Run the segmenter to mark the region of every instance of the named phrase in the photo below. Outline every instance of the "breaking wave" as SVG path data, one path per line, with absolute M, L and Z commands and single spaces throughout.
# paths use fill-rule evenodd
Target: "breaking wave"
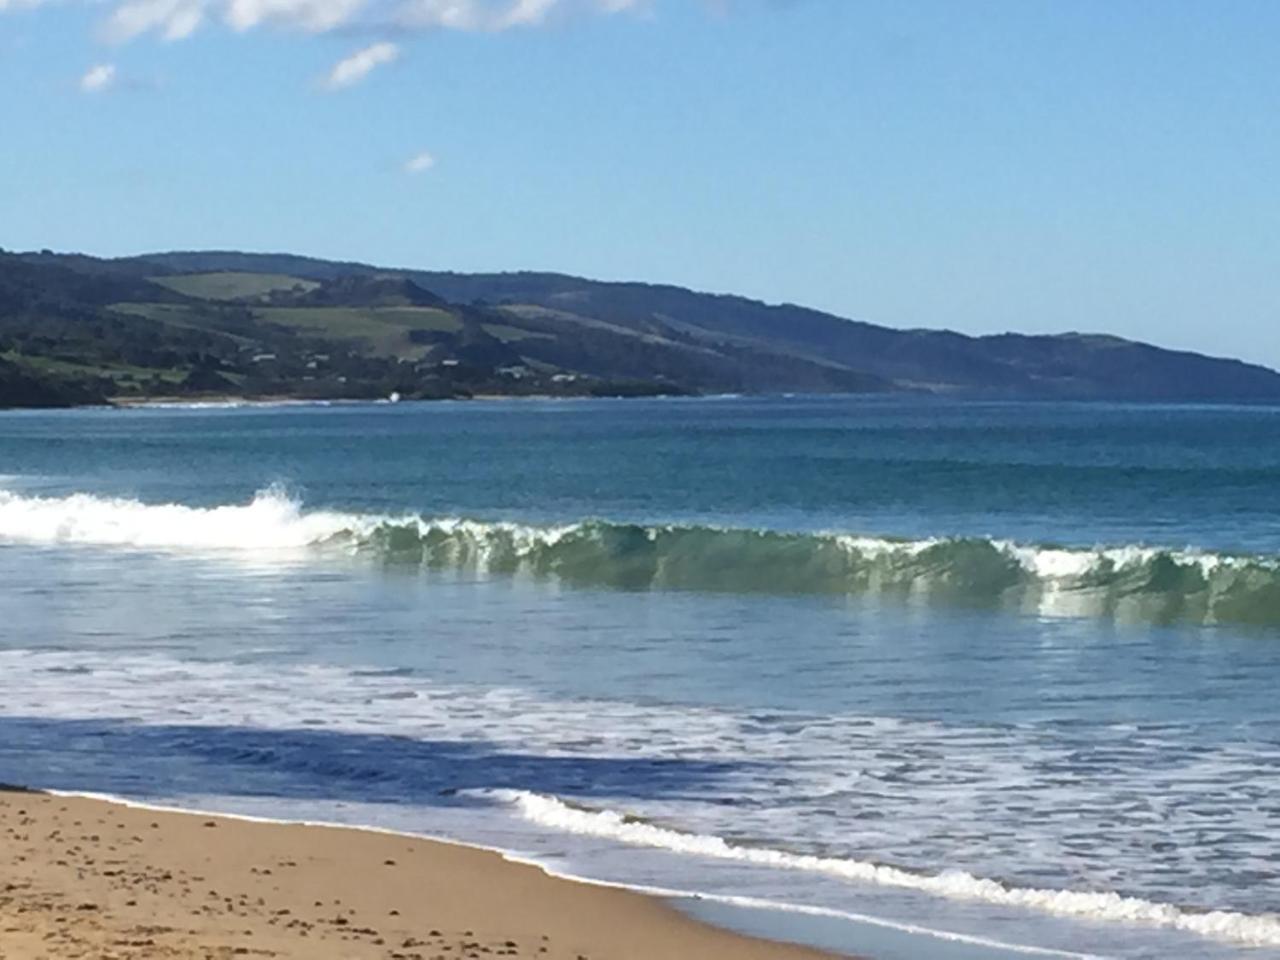
M 769 868 L 817 873 L 849 881 L 905 889 L 950 899 L 974 901 L 1077 918 L 1149 925 L 1254 947 L 1280 946 L 1280 915 L 1248 915 L 1231 911 L 1196 911 L 1110 892 L 1087 892 L 1013 887 L 957 869 L 935 874 L 913 872 L 872 862 L 796 853 L 781 850 L 737 845 L 717 836 L 686 833 L 631 818 L 617 812 L 572 806 L 555 798 L 524 791 L 492 791 L 495 798 L 513 805 L 525 819 L 544 827 L 578 835 L 601 838 L 631 845 L 667 850 L 677 854 L 740 862 Z
M 199 507 L 79 494 L 38 498 L 0 489 L 0 541 L 52 544 L 71 543 L 164 550 L 227 551 L 264 557 L 287 551 L 339 551 L 374 557 L 387 563 L 557 578 L 570 584 L 624 588 L 899 596 L 913 602 L 941 601 L 1015 609 L 1046 616 L 1091 616 L 1122 620 L 1170 622 L 1280 624 L 1280 558 L 1137 546 L 1081 548 L 1023 544 L 987 538 L 939 538 L 904 540 L 837 533 L 801 533 L 688 525 L 644 525 L 592 520 L 553 526 L 305 509 L 280 489 L 262 491 L 248 504 Z

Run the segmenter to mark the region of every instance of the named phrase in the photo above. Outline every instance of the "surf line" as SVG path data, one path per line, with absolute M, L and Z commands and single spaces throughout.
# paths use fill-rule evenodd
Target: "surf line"
M 1063 960 L 1117 960 L 1103 955 L 1010 943 L 957 932 L 937 929 L 837 909 L 793 904 L 753 897 L 713 894 L 689 890 L 602 880 L 557 869 L 532 857 L 502 848 L 457 840 L 451 837 L 397 830 L 370 825 L 320 820 L 279 818 L 222 811 L 214 809 L 145 802 L 109 793 L 35 788 L 38 792 L 57 797 L 86 799 L 140 810 L 196 816 L 210 816 L 239 822 L 334 829 L 419 840 L 494 853 L 510 863 L 532 866 L 553 878 L 602 888 L 623 890 L 673 901 L 712 902 L 745 909 L 797 914 L 841 920 L 949 942 L 1005 951 L 1030 956 L 1059 958 Z

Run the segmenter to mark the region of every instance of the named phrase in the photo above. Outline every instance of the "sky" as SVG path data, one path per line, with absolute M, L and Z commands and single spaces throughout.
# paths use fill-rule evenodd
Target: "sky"
M 969 333 L 1099 331 L 1280 366 L 1280 3 L 1269 0 L 49 0 L 0 0 L 0 247 L 121 255 L 174 248 L 281 251 L 415 268 L 473 271 L 547 269 L 605 279 L 637 279 L 801 304 L 896 327 L 945 327 Z

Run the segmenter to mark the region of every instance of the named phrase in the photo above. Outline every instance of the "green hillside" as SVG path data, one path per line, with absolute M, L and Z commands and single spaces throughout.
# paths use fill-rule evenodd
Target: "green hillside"
M 529 273 L 471 275 L 402 270 L 273 254 L 181 253 L 112 260 L 43 253 L 0 255 L 0 379 L 9 384 L 6 404 L 25 394 L 47 403 L 216 394 L 304 397 L 463 397 L 481 394 L 624 395 L 663 393 L 860 392 L 912 391 L 973 397 L 1244 401 L 1280 401 L 1280 376 L 1267 368 L 1098 335 L 972 337 L 941 330 L 894 330 L 797 307 L 638 283 L 603 283 L 559 274 Z
M 319 285 L 314 281 L 280 274 L 223 271 L 215 272 L 152 277 L 153 282 L 183 295 L 199 299 L 223 301 L 238 300 L 255 300 L 276 292 L 298 290 L 303 292 L 311 290 Z

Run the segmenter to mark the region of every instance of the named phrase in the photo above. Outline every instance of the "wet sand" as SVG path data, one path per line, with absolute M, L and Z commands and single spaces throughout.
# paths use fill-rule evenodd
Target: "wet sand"
M 831 954 L 736 935 L 695 921 L 658 898 L 554 878 L 535 867 L 509 862 L 497 854 L 457 845 L 341 828 L 256 823 L 208 816 L 149 811 L 98 800 L 2 790 L 0 802 L 0 960 L 146 960 L 164 958 L 276 957 L 303 960 L 478 960 L 502 956 L 566 960 L 821 960 Z

